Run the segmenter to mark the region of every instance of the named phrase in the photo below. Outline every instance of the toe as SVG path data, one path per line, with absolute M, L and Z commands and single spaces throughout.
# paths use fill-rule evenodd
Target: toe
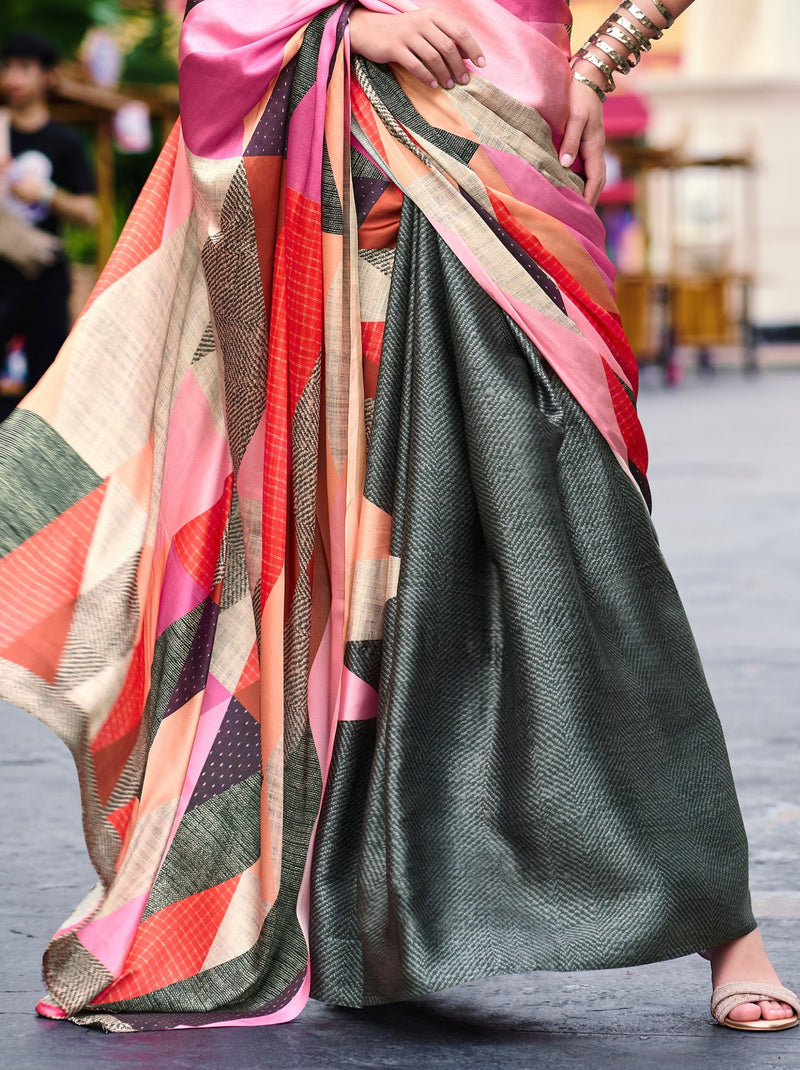
M 732 1021 L 739 1022 L 749 1022 L 756 1021 L 762 1017 L 762 1008 L 766 1004 L 746 1003 L 738 1005 L 729 1012 L 728 1016 Z
M 761 1010 L 761 1016 L 766 1020 L 777 1020 L 791 1017 L 794 1013 L 789 1005 L 779 1001 L 763 1001 L 758 1004 Z

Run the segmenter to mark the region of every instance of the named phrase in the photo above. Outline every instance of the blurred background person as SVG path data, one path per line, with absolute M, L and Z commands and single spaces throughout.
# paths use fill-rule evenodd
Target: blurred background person
M 19 32 L 8 38 L 0 50 L 0 86 L 6 107 L 0 115 L 0 341 L 0 354 L 4 354 L 12 338 L 23 337 L 27 364 L 26 390 L 31 390 L 51 364 L 69 332 L 70 267 L 58 239 L 63 221 L 91 228 L 97 221 L 93 176 L 80 137 L 69 128 L 51 119 L 49 100 L 59 56 L 53 43 L 33 32 Z

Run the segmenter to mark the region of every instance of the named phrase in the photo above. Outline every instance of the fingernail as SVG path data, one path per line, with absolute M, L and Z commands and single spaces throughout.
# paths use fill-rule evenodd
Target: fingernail
M 454 83 L 452 79 L 449 79 L 445 84 L 445 88 L 450 89 L 454 88 Z
M 435 89 L 439 87 L 439 85 L 438 81 L 434 80 L 433 79 L 430 83 L 430 87 Z
M 477 59 L 476 63 L 478 67 L 484 68 L 487 62 L 485 57 L 481 56 Z
M 560 158 L 561 165 L 565 167 L 569 167 L 573 163 L 574 157 L 568 153 L 564 153 Z
M 460 80 L 463 85 L 467 85 L 470 81 L 470 77 L 468 73 L 464 73 L 466 74 L 462 75 Z

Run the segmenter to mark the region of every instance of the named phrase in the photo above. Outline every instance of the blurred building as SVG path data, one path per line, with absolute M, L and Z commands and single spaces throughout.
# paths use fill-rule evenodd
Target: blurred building
M 663 271 L 678 242 L 717 258 L 731 272 L 750 272 L 754 277 L 749 316 L 763 339 L 800 339 L 800 290 L 795 273 L 800 244 L 800 215 L 793 187 L 800 169 L 800 139 L 796 136 L 800 109 L 800 69 L 797 46 L 800 36 L 800 3 L 774 0 L 698 0 L 645 58 L 640 68 L 619 82 L 621 92 L 641 95 L 649 117 L 645 134 L 648 145 L 678 151 L 685 159 L 750 158 L 754 170 L 744 177 L 729 169 L 698 168 L 687 172 L 672 190 L 652 178 L 649 191 L 652 269 Z M 608 16 L 614 0 L 572 0 L 575 24 L 573 41 L 576 47 Z M 659 220 L 668 220 L 672 233 L 659 232 Z M 669 197 L 673 212 L 659 211 Z

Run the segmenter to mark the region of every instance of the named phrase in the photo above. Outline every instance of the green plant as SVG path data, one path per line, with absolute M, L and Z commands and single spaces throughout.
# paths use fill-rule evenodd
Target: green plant
M 78 47 L 86 32 L 95 21 L 93 0 L 3 0 L 3 37 L 23 29 L 40 29 L 57 44 L 67 56 L 72 55 Z

